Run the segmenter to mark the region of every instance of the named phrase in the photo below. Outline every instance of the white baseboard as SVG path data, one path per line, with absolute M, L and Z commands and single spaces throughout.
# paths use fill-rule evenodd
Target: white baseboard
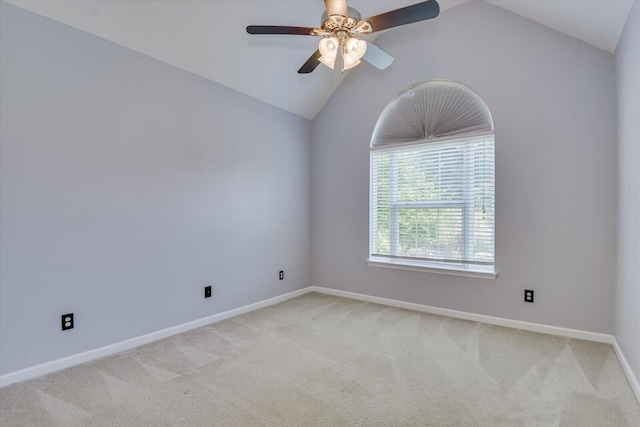
M 154 332 L 122 341 L 102 347 L 40 364 L 27 368 L 0 375 L 0 387 L 23 381 L 60 370 L 83 363 L 122 352 L 142 345 L 186 331 L 217 322 L 239 315 L 282 302 L 295 297 L 311 292 L 311 287 L 301 289 L 234 309 Z
M 546 325 L 484 315 L 430 306 L 356 293 L 327 288 L 312 286 L 312 291 L 385 305 L 427 313 L 501 326 L 529 331 L 580 339 L 597 342 L 613 344 L 615 338 L 611 335 Z
M 626 358 L 623 353 L 621 348 L 616 340 L 614 338 L 613 347 L 620 363 L 634 392 L 639 403 L 640 401 L 640 383 L 628 363 Z
M 328 288 L 312 286 L 311 291 L 374 303 L 432 314 L 512 328 L 541 333 L 604 343 L 611 344 L 627 378 L 639 402 L 640 402 L 640 385 L 616 340 L 613 335 L 585 331 L 534 323 L 477 314 L 419 304 L 361 294 Z

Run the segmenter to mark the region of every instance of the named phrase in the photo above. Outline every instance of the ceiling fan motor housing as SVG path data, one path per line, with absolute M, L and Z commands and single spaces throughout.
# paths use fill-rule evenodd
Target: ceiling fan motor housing
M 361 19 L 360 13 L 355 9 L 351 7 L 347 7 L 349 16 L 345 17 L 341 15 L 333 15 L 329 17 L 327 11 L 323 12 L 321 19 L 321 24 L 320 26 L 323 30 L 331 32 L 339 28 L 348 29 L 355 28 L 358 23 Z

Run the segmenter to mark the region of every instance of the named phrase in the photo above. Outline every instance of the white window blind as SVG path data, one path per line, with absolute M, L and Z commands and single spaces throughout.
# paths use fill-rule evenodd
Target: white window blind
M 373 147 L 370 153 L 370 214 L 370 260 L 425 265 L 438 264 L 478 270 L 493 270 L 494 258 L 495 172 L 494 149 L 494 138 L 492 134 L 404 145 Z

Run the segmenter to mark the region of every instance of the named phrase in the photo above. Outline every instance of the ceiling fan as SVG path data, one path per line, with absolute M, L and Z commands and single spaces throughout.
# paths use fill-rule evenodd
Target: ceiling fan
M 249 34 L 260 35 L 272 35 L 277 34 L 315 36 L 322 36 L 319 47 L 297 72 L 301 74 L 311 73 L 321 62 L 333 70 L 337 56 L 341 52 L 343 72 L 356 66 L 364 59 L 379 69 L 385 69 L 394 61 L 393 57 L 369 41 L 366 41 L 359 36 L 403 25 L 430 19 L 437 17 L 440 9 L 436 0 L 429 0 L 364 19 L 356 9 L 347 6 L 347 0 L 324 0 L 326 11 L 322 14 L 320 28 L 304 27 L 257 25 L 247 26 L 246 30 Z

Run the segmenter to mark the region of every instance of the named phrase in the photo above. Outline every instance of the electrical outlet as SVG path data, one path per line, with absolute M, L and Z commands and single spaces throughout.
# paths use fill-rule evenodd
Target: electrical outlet
M 74 324 L 73 313 L 68 313 L 70 314 L 65 314 L 61 316 L 61 326 L 63 331 L 66 330 L 72 329 L 74 328 Z
M 534 291 L 532 290 L 524 290 L 524 301 L 529 303 L 533 303 L 534 301 Z
M 206 286 L 204 289 L 204 298 L 210 298 L 212 295 L 212 286 Z
M 284 278 L 284 271 L 279 271 L 279 280 L 283 280 Z

